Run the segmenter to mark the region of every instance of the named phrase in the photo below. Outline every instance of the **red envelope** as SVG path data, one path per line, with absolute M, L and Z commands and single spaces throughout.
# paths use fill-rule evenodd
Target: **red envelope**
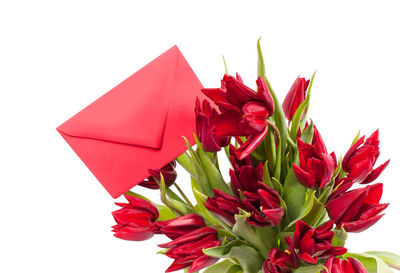
M 149 176 L 148 168 L 160 168 L 177 157 L 187 149 L 182 136 L 188 138 L 190 143 L 194 144 L 192 133 L 195 132 L 195 117 L 194 112 L 195 100 L 197 96 L 203 98 L 201 91 L 202 85 L 177 47 L 174 46 L 88 106 L 56 129 L 62 136 L 114 199 L 117 198 Z

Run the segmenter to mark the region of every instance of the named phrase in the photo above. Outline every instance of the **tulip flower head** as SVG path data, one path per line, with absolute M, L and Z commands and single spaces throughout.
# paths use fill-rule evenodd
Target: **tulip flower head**
M 314 131 L 313 140 L 311 145 L 304 142 L 299 138 L 297 140 L 300 162 L 300 166 L 293 164 L 293 169 L 299 182 L 306 187 L 311 188 L 323 188 L 330 182 L 334 172 L 335 164 L 335 158 L 334 154 L 328 154 L 326 147 L 323 141 L 321 136 L 314 125 Z
M 145 180 L 140 183 L 139 185 L 150 189 L 159 189 L 159 182 L 161 178 L 160 173 L 163 175 L 164 180 L 167 187 L 169 187 L 174 184 L 175 181 L 177 177 L 177 173 L 175 169 L 176 165 L 176 161 L 172 161 L 160 169 L 152 168 L 154 169 L 149 169 L 150 176 Z
M 158 218 L 159 216 L 157 208 L 151 203 L 135 196 L 125 195 L 125 197 L 129 203 L 115 203 L 118 205 L 122 207 L 122 208 L 112 213 L 114 218 L 117 223 L 113 228 L 114 236 L 121 239 L 135 241 L 141 241 L 146 240 L 154 236 L 154 223 Z
M 278 248 L 272 248 L 270 251 L 268 258 L 266 259 L 263 265 L 262 270 L 263 273 L 292 273 L 291 268 L 294 267 L 293 263 L 292 254 L 289 254 L 289 253 Z
M 214 197 L 209 197 L 204 205 L 208 210 L 213 212 L 219 216 L 223 219 L 223 221 L 229 225 L 234 225 L 235 221 L 234 215 L 239 214 L 239 208 L 245 209 L 245 206 L 241 199 L 238 198 L 238 197 L 227 194 L 217 189 L 214 189 Z
M 305 100 L 306 96 L 306 91 L 309 84 L 310 80 L 305 80 L 305 78 L 302 78 L 298 77 L 293 84 L 285 98 L 282 105 L 283 110 L 287 119 L 291 121 L 297 109 L 304 100 Z
M 171 272 L 183 269 L 189 267 L 187 273 L 192 273 L 209 266 L 218 261 L 218 259 L 203 254 L 202 250 L 208 248 L 215 247 L 220 245 L 216 230 L 208 227 L 202 227 L 204 228 L 197 229 L 172 241 L 171 242 L 159 245 L 159 247 L 168 248 L 168 250 L 165 255 L 175 260 L 170 267 L 165 272 Z
M 274 113 L 274 102 L 272 97 L 264 80 L 259 77 L 256 82 L 258 87 L 257 92 L 246 86 L 240 76 L 237 74 L 236 78 L 229 75 L 225 75 L 222 80 L 220 88 L 202 89 L 203 93 L 209 97 L 219 108 L 219 113 L 212 110 L 205 111 L 203 106 L 203 113 L 208 112 L 210 115 L 204 114 L 198 110 L 196 112 L 197 131 L 202 137 L 206 136 L 205 142 L 207 147 L 211 146 L 215 150 L 221 147 L 217 140 L 224 139 L 224 137 L 237 137 L 242 136 L 247 137 L 247 141 L 241 145 L 237 152 L 240 159 L 247 157 L 261 142 L 265 137 L 268 130 L 266 119 Z M 207 124 L 205 116 L 210 116 Z M 205 132 L 211 132 L 212 138 L 208 137 L 210 133 Z M 198 105 L 196 108 L 200 109 Z
M 383 189 L 383 184 L 379 183 L 345 192 L 328 200 L 326 206 L 329 216 L 339 227 L 343 227 L 347 232 L 360 232 L 365 230 L 374 224 L 385 214 L 380 213 L 386 209 L 389 204 L 380 204 L 379 201 L 380 201 Z
M 155 234 L 163 234 L 172 240 L 176 239 L 193 231 L 206 226 L 205 222 L 201 216 L 195 213 L 191 213 L 186 215 L 168 220 L 162 221 L 158 221 L 154 223 L 155 227 Z
M 380 154 L 379 145 L 379 131 L 377 130 L 368 138 L 364 141 L 364 136 L 359 139 L 354 143 L 346 154 L 343 159 L 343 170 L 348 173 L 348 177 L 352 178 L 354 182 L 362 183 L 363 184 L 367 184 L 372 182 L 379 177 L 388 164 L 390 160 L 387 161 L 380 166 L 373 170 L 373 168 Z
M 337 256 L 345 254 L 347 251 L 347 249 L 342 247 L 336 247 L 332 246 L 332 241 L 334 236 L 334 232 L 332 230 L 334 223 L 333 221 L 326 222 L 326 223 L 315 229 L 303 221 L 299 220 L 296 224 L 294 235 L 293 237 L 294 241 L 294 248 L 298 249 L 298 256 L 300 260 L 310 263 L 314 264 L 319 260 L 317 259 L 326 258 L 332 256 Z

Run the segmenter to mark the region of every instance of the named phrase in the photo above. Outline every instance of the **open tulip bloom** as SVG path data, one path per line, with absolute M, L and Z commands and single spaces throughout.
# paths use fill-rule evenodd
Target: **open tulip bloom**
M 164 272 L 183 270 L 189 273 L 201 271 L 207 273 L 264 273 L 315 272 L 338 273 L 392 272 L 392 268 L 400 269 L 400 256 L 386 252 L 350 253 L 345 245 L 346 237 L 354 232 L 362 232 L 381 220 L 388 203 L 381 201 L 383 183 L 375 183 L 390 161 L 379 161 L 379 135 L 378 130 L 368 137 L 356 137 L 343 158 L 328 150 L 321 134 L 312 120 L 307 118 L 314 75 L 309 79 L 298 77 L 281 105 L 266 77 L 260 44 L 258 42 L 258 74 L 255 91 L 247 86 L 239 75 L 223 74 L 220 87 L 201 89 L 207 99 L 198 99 L 193 107 L 196 123 L 195 148 L 187 141 L 187 151 L 160 169 L 149 169 L 149 177 L 138 185 L 161 192 L 161 202 L 157 204 L 132 191 L 125 193 L 127 203 L 116 203 L 120 208 L 113 213 L 116 223 L 113 227 L 114 236 L 123 240 L 140 241 L 150 239 L 156 234 L 165 236 L 165 243 L 159 245 L 160 253 L 171 259 L 171 264 Z M 176 183 L 176 163 L 180 164 L 190 175 L 194 204 Z M 218 156 L 226 156 L 231 163 L 230 170 L 220 170 Z M 229 181 L 224 180 L 221 171 L 229 173 Z

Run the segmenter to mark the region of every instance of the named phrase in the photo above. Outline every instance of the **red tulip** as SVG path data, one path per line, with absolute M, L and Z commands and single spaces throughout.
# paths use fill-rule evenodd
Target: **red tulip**
M 183 269 L 189 267 L 188 273 L 192 273 L 209 266 L 218 261 L 218 258 L 210 257 L 202 253 L 203 249 L 219 246 L 220 242 L 218 238 L 217 232 L 214 228 L 205 227 L 197 229 L 168 243 L 159 245 L 159 247 L 170 249 L 164 254 L 167 256 L 175 260 L 170 267 L 165 272 L 171 272 Z
M 351 232 L 360 232 L 367 229 L 378 221 L 384 214 L 380 213 L 390 204 L 380 204 L 379 202 L 381 198 L 383 187 L 384 186 L 380 183 L 372 185 L 369 185 L 363 188 L 356 189 L 337 195 L 335 195 L 328 200 L 326 206 L 329 216 L 339 227 L 343 226 L 346 231 Z
M 240 160 L 235 151 L 235 149 L 231 144 L 230 149 L 231 154 L 230 159 L 234 170 L 231 169 L 229 173 L 231 178 L 231 187 L 236 196 L 240 197 L 239 191 L 243 192 L 245 191 L 252 192 L 256 192 L 260 188 L 258 182 L 263 181 L 263 166 L 261 162 L 255 169 L 252 165 L 249 157 L 248 160 Z
M 334 172 L 335 162 L 335 155 L 327 153 L 326 147 L 318 131 L 314 125 L 314 133 L 312 145 L 305 143 L 299 138 L 297 139 L 299 154 L 300 163 L 300 167 L 295 164 L 292 165 L 297 178 L 301 184 L 309 188 L 324 188 L 330 181 L 332 177 Z
M 350 257 L 346 259 L 342 259 L 334 257 L 329 257 L 325 262 L 324 264 L 328 271 L 324 270 L 323 273 L 368 273 L 368 272 L 362 264 L 357 260 L 351 257 Z
M 260 226 L 277 226 L 281 221 L 283 217 L 284 213 L 284 209 L 281 205 L 281 199 L 279 193 L 272 189 L 267 186 L 261 182 L 258 182 L 259 189 L 255 192 L 250 192 L 244 191 L 243 194 L 244 198 L 243 202 L 245 206 L 245 210 L 249 212 L 252 216 L 247 220 L 251 225 Z
M 198 98 L 196 100 L 195 115 L 196 113 L 196 127 L 197 135 L 199 139 L 202 143 L 204 149 L 209 152 L 216 152 L 220 150 L 222 146 L 227 146 L 230 142 L 230 136 L 221 135 L 217 136 L 215 133 L 215 128 L 217 121 L 218 114 L 216 110 L 212 108 L 209 102 L 204 99 L 202 107 Z M 235 119 L 230 116 L 231 120 L 227 119 L 229 125 L 233 121 L 235 125 Z M 238 117 L 236 123 L 240 122 L 240 117 Z M 221 119 L 218 120 L 221 122 Z
M 112 213 L 114 218 L 117 223 L 113 228 L 114 236 L 121 239 L 135 241 L 141 241 L 146 240 L 150 238 L 154 235 L 154 227 L 153 223 L 156 221 L 159 216 L 157 208 L 151 203 L 138 197 L 126 195 L 125 196 L 129 203 L 115 203 L 118 205 L 122 207 L 122 208 Z
M 307 81 L 303 78 L 298 77 L 293 84 L 285 98 L 283 102 L 282 107 L 286 117 L 288 120 L 292 120 L 293 117 L 297 109 L 301 103 L 305 100 L 306 96 L 306 91 L 310 81 L 308 79 Z
M 334 232 L 332 230 L 334 222 L 333 221 L 327 222 L 323 225 L 315 229 L 303 221 L 300 220 L 296 223 L 295 230 L 293 237 L 294 243 L 294 248 L 298 249 L 298 258 L 303 261 L 314 264 L 318 261 L 319 258 L 326 258 L 330 256 L 337 256 L 345 254 L 347 251 L 347 249 L 342 247 L 336 247 L 332 246 L 332 241 L 334 236 Z
M 365 136 L 364 136 L 354 143 L 346 154 L 343 159 L 343 170 L 347 172 L 349 177 L 353 178 L 354 182 L 365 184 L 370 183 L 376 179 L 382 172 L 385 169 L 389 162 L 389 160 L 380 166 L 373 170 L 373 168 L 378 158 L 380 153 L 379 148 L 379 131 L 377 130 L 368 138 L 364 141 Z
M 236 78 L 230 75 L 224 75 L 224 76 L 221 82 L 221 88 L 212 88 L 202 89 L 202 92 L 212 100 L 213 100 L 215 104 L 219 106 L 220 108 L 225 109 L 226 107 L 231 108 L 230 104 L 238 108 L 238 109 L 242 109 L 245 104 L 251 101 L 257 101 L 261 102 L 270 114 L 271 116 L 274 111 L 274 104 L 273 99 L 264 80 L 259 77 L 256 82 L 258 87 L 258 91 L 256 92 L 250 88 L 245 85 L 239 74 L 236 74 Z
M 213 212 L 221 217 L 228 225 L 233 226 L 235 222 L 234 214 L 239 214 L 239 208 L 246 209 L 241 199 L 237 197 L 227 194 L 217 189 L 213 189 L 214 197 L 208 198 L 206 203 L 204 203 L 207 209 Z
M 195 230 L 206 226 L 204 221 L 202 217 L 196 213 L 192 213 L 183 216 L 164 221 L 159 221 L 154 224 L 155 228 L 155 234 L 163 234 L 173 240 L 177 238 L 187 234 Z
M 258 92 L 256 92 L 245 85 L 238 74 L 236 78 L 225 74 L 221 84 L 221 88 L 215 89 L 202 89 L 203 93 L 207 95 L 218 106 L 221 113 L 215 115 L 215 121 L 212 122 L 212 126 L 207 126 L 212 128 L 215 138 L 211 139 L 235 136 L 235 137 L 244 136 L 248 138 L 246 142 L 236 151 L 241 159 L 247 157 L 262 141 L 265 137 L 268 130 L 266 119 L 274 113 L 274 103 L 271 95 L 265 82 L 261 77 L 257 79 Z M 211 143 L 215 150 L 221 145 L 215 145 L 214 141 L 207 140 L 202 142 Z M 197 123 L 205 124 L 207 122 L 199 120 Z M 198 134 L 200 128 L 205 126 L 198 126 Z
M 262 268 L 262 272 L 265 273 L 290 273 L 292 272 L 291 268 L 294 267 L 292 261 L 292 255 L 287 252 L 282 250 L 278 248 L 272 248 L 269 253 L 268 257 L 265 261 Z
M 163 175 L 164 180 L 167 187 L 169 187 L 174 184 L 175 181 L 177 177 L 177 172 L 175 171 L 176 163 L 175 161 L 172 161 L 160 169 L 152 168 L 154 169 L 149 169 L 150 176 L 145 180 L 140 183 L 139 185 L 150 189 L 159 189 L 159 184 L 158 184 L 161 178 L 160 173 Z

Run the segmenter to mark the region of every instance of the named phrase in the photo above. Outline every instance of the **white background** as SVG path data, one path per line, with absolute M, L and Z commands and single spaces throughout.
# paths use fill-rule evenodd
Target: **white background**
M 399 218 L 400 204 L 399 105 L 400 45 L 399 34 L 400 22 L 398 1 L 246 1 L 171 1 L 160 1 L 2 1 L 0 5 L 0 217 L 0 272 L 162 272 L 172 260 L 155 253 L 157 243 L 164 242 L 166 238 L 157 238 L 143 243 L 127 242 L 114 238 L 110 231 L 113 220 L 110 213 L 116 208 L 111 198 L 55 130 L 57 126 L 171 46 L 177 44 L 204 85 L 208 87 L 217 87 L 224 71 L 220 55 L 225 55 L 231 73 L 240 72 L 246 83 L 254 87 L 256 76 L 256 41 L 261 36 L 269 79 L 282 100 L 298 74 L 309 78 L 316 68 L 318 71 L 313 90 L 310 114 L 320 130 L 329 150 L 335 150 L 338 155 L 344 154 L 359 128 L 365 134 L 371 134 L 376 127 L 381 129 L 381 157 L 379 163 L 390 157 L 392 162 L 378 181 L 385 183 L 383 201 L 391 203 L 384 217 L 378 224 L 361 234 L 351 234 L 347 247 L 352 251 L 387 250 L 400 253 Z M 181 174 L 179 182 L 185 189 L 188 183 L 187 176 Z

